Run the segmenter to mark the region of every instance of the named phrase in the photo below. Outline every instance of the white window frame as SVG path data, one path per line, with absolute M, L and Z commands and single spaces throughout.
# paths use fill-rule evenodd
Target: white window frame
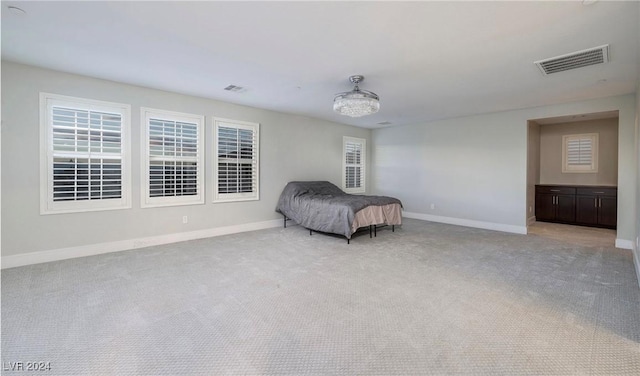
M 351 137 L 347 136 L 343 136 L 342 178 L 342 188 L 347 193 L 364 193 L 366 190 L 366 139 Z M 359 164 L 347 164 L 347 148 L 348 144 L 360 144 L 362 151 Z M 359 186 L 352 188 L 347 188 L 347 167 L 360 167 L 361 172 Z
M 127 104 L 116 103 L 41 92 L 39 96 L 40 107 L 40 215 L 124 209 L 131 208 L 131 175 L 130 162 L 131 158 L 130 139 L 130 122 L 131 106 Z M 88 111 L 93 111 L 118 114 L 121 116 L 121 142 L 119 155 L 113 154 L 106 155 L 87 152 L 53 152 L 53 107 L 64 107 Z M 63 201 L 53 201 L 53 190 L 54 158 L 62 156 L 72 158 L 97 158 L 104 157 L 121 158 L 121 198 Z
M 158 109 L 141 107 L 141 129 L 142 133 L 141 142 L 141 173 L 142 177 L 141 192 L 141 208 L 169 206 L 194 205 L 205 203 L 204 192 L 204 138 L 204 125 L 205 123 L 204 116 Z M 198 151 L 196 157 L 184 157 L 172 156 L 155 157 L 151 156 L 150 147 L 150 119 L 155 119 L 196 124 L 198 133 L 197 137 L 197 147 Z M 183 161 L 197 162 L 197 174 L 196 187 L 197 193 L 194 195 L 151 197 L 150 192 L 150 165 L 152 160 Z
M 598 173 L 598 145 L 599 133 L 589 133 L 587 134 L 580 134 L 564 135 L 562 138 L 562 173 Z M 590 156 L 591 162 L 590 164 L 584 164 L 576 165 L 570 164 L 569 157 L 569 144 L 573 142 L 584 141 L 588 139 L 591 143 L 591 152 Z
M 213 162 L 213 193 L 212 195 L 214 203 L 249 201 L 259 200 L 260 174 L 259 152 L 260 138 L 259 134 L 260 124 L 256 123 L 223 118 L 213 117 L 213 124 L 214 145 Z M 218 174 L 219 163 L 218 152 L 218 146 L 219 130 L 220 126 L 248 130 L 254 132 L 255 142 L 253 150 L 253 156 L 252 163 L 255 169 L 255 186 L 253 192 L 229 193 L 219 193 Z

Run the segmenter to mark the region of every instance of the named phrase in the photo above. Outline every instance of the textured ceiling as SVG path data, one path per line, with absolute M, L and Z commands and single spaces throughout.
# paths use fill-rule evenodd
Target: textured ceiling
M 598 2 L 585 6 L 579 1 L 565 2 L 38 2 L 2 1 L 2 58 L 6 60 L 122 82 L 371 128 L 380 127 L 380 122 L 391 122 L 390 126 L 425 122 L 433 120 L 624 94 L 635 92 L 639 74 L 640 14 L 638 2 Z M 335 114 L 331 109 L 334 94 L 352 89 L 347 77 L 354 74 L 366 75 L 360 88 L 375 92 L 381 97 L 381 110 L 376 115 L 354 119 Z M 604 44 L 611 45 L 610 63 L 544 76 L 532 62 Z M 231 84 L 245 87 L 242 92 L 229 92 L 222 89 Z M 26 11 L 26 15 L 15 15 L 7 6 L 16 6 Z

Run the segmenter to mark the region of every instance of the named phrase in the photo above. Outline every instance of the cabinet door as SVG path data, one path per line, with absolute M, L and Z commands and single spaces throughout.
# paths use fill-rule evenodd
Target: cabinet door
M 535 211 L 536 220 L 541 221 L 551 221 L 555 220 L 555 214 L 554 195 L 550 194 L 536 194 Z
M 597 196 L 577 196 L 576 218 L 576 222 L 581 224 L 590 225 L 594 225 L 598 224 L 598 200 Z
M 600 197 L 599 209 L 598 218 L 598 224 L 604 226 L 611 227 L 615 228 L 617 224 L 617 197 Z
M 563 222 L 576 222 L 576 196 L 570 195 L 556 195 L 556 220 Z

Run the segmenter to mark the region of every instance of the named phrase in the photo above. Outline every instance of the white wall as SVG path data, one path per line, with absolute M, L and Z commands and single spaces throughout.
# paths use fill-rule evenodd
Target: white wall
M 155 236 L 165 240 L 190 238 L 179 234 L 208 234 L 206 230 L 269 221 L 273 223 L 281 217 L 274 211 L 277 199 L 284 185 L 290 180 L 328 180 L 340 186 L 341 178 L 343 136 L 365 138 L 370 146 L 370 130 L 299 116 L 290 115 L 211 100 L 53 71 L 7 62 L 2 62 L 2 240 L 2 261 L 13 260 L 4 267 L 21 263 L 6 257 L 50 251 L 45 258 L 56 259 L 55 251 L 72 256 L 98 252 L 96 244 L 100 244 L 103 249 L 116 249 L 152 244 Z M 132 209 L 69 214 L 39 215 L 39 191 L 41 186 L 39 168 L 39 91 L 71 96 L 132 104 Z M 204 115 L 207 117 L 206 142 L 207 157 L 206 172 L 206 204 L 202 205 L 140 209 L 140 106 Z M 215 116 L 260 123 L 260 201 L 217 204 L 211 203 L 212 165 L 210 161 L 213 144 L 211 116 Z M 188 215 L 188 224 L 181 223 L 184 215 Z M 138 242 L 122 242 L 131 239 L 146 239 Z
M 376 193 L 395 196 L 401 199 L 410 216 L 438 221 L 516 232 L 526 232 L 527 208 L 527 120 L 534 119 L 615 110 L 619 110 L 618 149 L 618 222 L 617 245 L 630 249 L 635 238 L 636 177 L 635 156 L 635 114 L 636 100 L 634 95 L 621 96 L 437 121 L 428 123 L 374 130 L 372 135 L 373 155 L 373 188 Z M 430 203 L 435 204 L 435 209 L 431 209 Z
M 635 215 L 636 225 L 635 232 L 634 257 L 636 272 L 640 286 L 640 82 L 639 80 L 636 92 L 636 111 L 635 124 L 636 146 L 636 198 Z

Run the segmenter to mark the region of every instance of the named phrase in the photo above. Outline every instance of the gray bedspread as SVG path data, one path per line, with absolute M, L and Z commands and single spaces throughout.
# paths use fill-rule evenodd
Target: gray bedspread
M 401 205 L 400 199 L 384 196 L 372 196 L 347 194 L 333 184 L 327 181 L 299 181 L 288 183 L 283 190 L 278 201 L 276 211 L 293 220 L 304 227 L 321 232 L 340 234 L 350 239 L 352 234 L 351 225 L 355 215 L 358 211 L 368 206 L 374 205 L 378 206 L 397 203 Z

